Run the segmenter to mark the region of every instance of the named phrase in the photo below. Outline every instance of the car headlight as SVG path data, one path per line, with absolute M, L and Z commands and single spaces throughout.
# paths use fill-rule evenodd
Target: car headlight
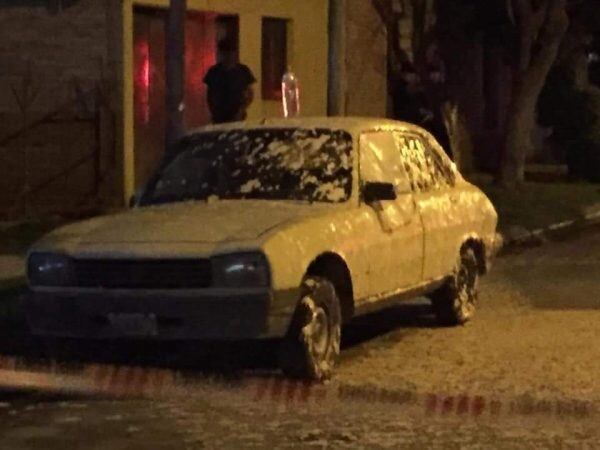
M 62 287 L 71 285 L 74 279 L 73 272 L 73 268 L 70 259 L 63 255 L 48 253 L 34 253 L 30 255 L 28 262 L 28 278 L 31 286 Z
M 213 272 L 213 284 L 217 287 L 228 287 L 232 288 L 249 287 L 267 287 L 270 283 L 270 272 L 268 262 L 265 256 L 260 253 L 241 253 L 214 257 L 211 259 Z

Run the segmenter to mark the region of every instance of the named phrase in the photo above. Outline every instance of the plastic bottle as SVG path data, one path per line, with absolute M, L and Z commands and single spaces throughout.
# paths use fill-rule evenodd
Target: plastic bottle
M 298 79 L 289 67 L 282 79 L 282 96 L 284 117 L 288 118 L 300 116 L 300 88 Z

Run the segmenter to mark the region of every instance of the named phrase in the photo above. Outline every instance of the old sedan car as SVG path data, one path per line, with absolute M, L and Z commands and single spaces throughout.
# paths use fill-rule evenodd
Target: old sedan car
M 28 256 L 29 297 L 27 310 L 32 332 L 45 337 L 103 340 L 212 340 L 281 339 L 280 366 L 290 376 L 323 379 L 330 376 L 340 349 L 341 327 L 355 316 L 404 298 L 427 295 L 439 320 L 446 324 L 464 324 L 475 312 L 478 277 L 487 271 L 493 251 L 497 218 L 493 205 L 479 189 L 465 181 L 433 137 L 420 127 L 395 121 L 348 118 L 307 118 L 212 126 L 190 134 L 171 152 L 130 211 L 73 224 L 56 230 L 34 245 Z

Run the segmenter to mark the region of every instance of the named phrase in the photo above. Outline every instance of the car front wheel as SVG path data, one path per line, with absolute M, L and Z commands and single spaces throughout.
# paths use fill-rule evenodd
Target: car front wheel
M 455 270 L 449 281 L 432 295 L 432 304 L 434 312 L 439 322 L 444 325 L 458 325 L 466 323 L 474 316 L 475 312 L 478 293 L 479 268 L 476 253 L 472 248 L 467 247 L 462 250 Z
M 319 381 L 330 378 L 339 355 L 341 336 L 341 314 L 339 300 L 335 289 L 332 283 L 324 278 L 314 277 L 308 277 L 301 286 L 301 298 L 294 315 L 287 335 L 282 344 L 280 359 L 280 365 L 285 375 L 296 378 L 309 379 Z

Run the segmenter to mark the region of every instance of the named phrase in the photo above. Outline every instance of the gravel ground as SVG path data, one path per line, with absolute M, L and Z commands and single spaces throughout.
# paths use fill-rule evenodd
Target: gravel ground
M 140 401 L 68 400 L 38 400 L 16 405 L 14 401 L 0 413 L 1 438 L 0 449 L 61 449 L 66 448 L 99 449 L 300 448 L 354 448 L 369 449 L 392 448 L 466 448 L 470 449 L 571 448 L 597 448 L 600 444 L 595 417 L 557 417 L 550 415 L 509 415 L 473 417 L 454 415 L 431 415 L 419 408 L 360 401 L 326 401 L 305 405 L 249 401 L 244 395 L 234 395 L 233 391 L 197 393 L 176 400 L 155 402 Z
M 563 398 L 600 401 L 600 346 L 593 345 L 600 337 L 600 233 L 595 233 L 574 241 L 554 243 L 498 260 L 490 276 L 482 280 L 478 317 L 465 327 L 436 329 L 425 326 L 411 329 L 401 328 L 361 346 L 359 357 L 346 357 L 340 368 L 338 378 L 349 383 L 373 383 L 382 386 L 426 392 L 469 393 L 512 397 L 530 393 L 540 398 Z M 382 376 L 384 372 L 394 376 Z
M 290 401 L 290 385 L 250 373 L 246 383 L 233 385 L 198 382 L 182 394 L 154 400 L 115 400 L 42 396 L 22 393 L 0 393 L 0 449 L 125 448 L 129 449 L 166 448 L 457 448 L 481 449 L 498 448 L 600 448 L 600 431 L 596 428 L 600 413 L 600 347 L 596 345 L 600 332 L 600 231 L 596 230 L 574 238 L 527 250 L 498 260 L 490 276 L 482 281 L 479 314 L 469 325 L 457 328 L 436 328 L 424 303 L 407 304 L 361 320 L 347 330 L 341 364 L 335 379 L 327 385 L 313 388 L 303 401 L 297 392 Z

